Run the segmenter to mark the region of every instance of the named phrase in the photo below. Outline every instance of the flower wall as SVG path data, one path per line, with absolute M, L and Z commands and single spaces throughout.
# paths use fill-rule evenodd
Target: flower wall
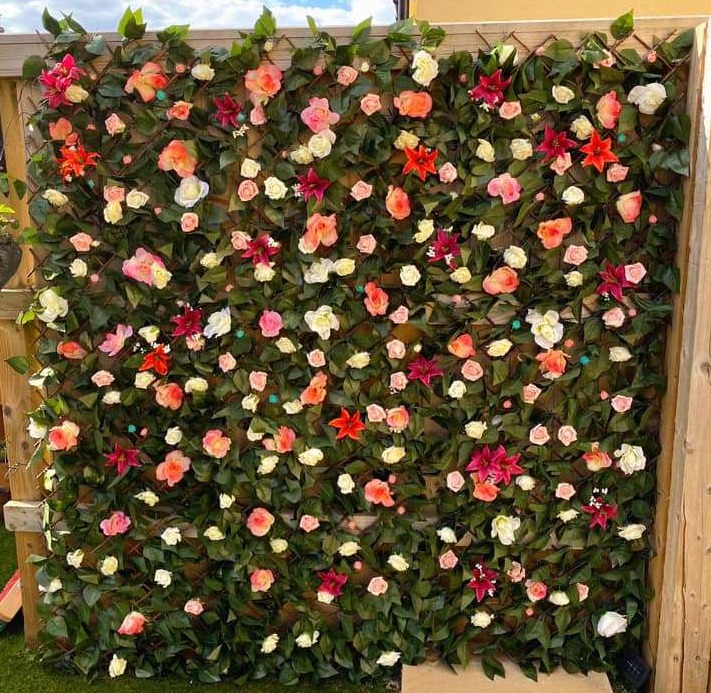
M 47 534 L 53 554 L 38 564 L 45 605 L 44 658 L 91 674 L 147 677 L 172 671 L 201 680 L 273 676 L 285 683 L 347 671 L 353 678 L 390 672 L 398 662 L 417 663 L 432 655 L 460 664 L 479 653 L 488 674 L 501 672 L 498 656 L 514 657 L 529 675 L 562 664 L 568 671 L 609 668 L 619 651 L 643 639 L 660 399 L 664 389 L 664 333 L 679 275 L 672 262 L 690 125 L 683 109 L 689 34 L 642 52 L 619 45 L 632 28 L 625 16 L 604 34 L 549 41 L 529 54 L 503 43 L 475 54 L 442 50 L 442 30 L 401 21 L 377 39 L 364 22 L 343 45 L 313 25 L 313 45 L 296 49 L 284 70 L 269 59 L 278 35 L 269 11 L 231 47 L 194 52 L 185 27 L 171 27 L 148 40 L 140 13 L 127 12 L 120 23 L 125 42 L 113 48 L 69 19 L 44 18 L 56 40 L 46 57 L 28 59 L 24 76 L 37 80 L 44 99 L 32 122 L 44 143 L 31 160 L 32 177 L 41 183 L 31 207 L 39 228 L 25 239 L 42 247 L 47 285 L 21 320 L 45 324 L 33 383 L 46 388 L 47 400 L 31 416 L 30 433 L 55 459 L 45 478 L 52 513 Z

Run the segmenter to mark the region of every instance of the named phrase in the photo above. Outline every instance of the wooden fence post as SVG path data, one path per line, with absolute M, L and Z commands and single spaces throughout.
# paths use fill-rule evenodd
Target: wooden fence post
M 33 408 L 31 387 L 25 378 L 14 372 L 4 361 L 9 357 L 28 354 L 28 332 L 13 321 L 18 311 L 10 310 L 2 311 L 2 303 L 17 305 L 16 294 L 22 292 L 0 291 L 0 392 L 9 466 L 8 474 L 12 500 L 31 501 L 42 498 L 39 479 L 41 472 L 28 466 L 33 451 L 26 433 L 26 412 Z M 0 79 L 0 114 L 7 172 L 12 179 L 26 180 L 26 159 L 24 127 L 18 104 L 17 80 Z M 15 532 L 17 555 L 21 576 L 25 641 L 30 645 L 37 643 L 40 622 L 37 608 L 39 595 L 34 566 L 26 561 L 31 554 L 44 554 L 46 550 L 42 533 Z M 18 289 L 31 288 L 32 256 L 23 248 L 23 259 L 13 280 L 8 286 Z M 30 225 L 29 209 L 25 201 L 11 188 L 8 202 L 16 211 L 21 228 Z

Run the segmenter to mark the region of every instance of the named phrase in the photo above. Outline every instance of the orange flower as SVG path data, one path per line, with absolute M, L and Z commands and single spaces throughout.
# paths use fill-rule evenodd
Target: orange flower
M 366 296 L 364 300 L 364 305 L 371 316 L 384 315 L 387 311 L 389 300 L 388 294 L 383 289 L 379 288 L 375 282 L 367 282 L 364 288 Z
M 377 479 L 373 479 L 366 484 L 364 488 L 366 501 L 370 502 L 374 504 L 379 504 L 385 507 L 392 507 L 394 503 L 388 483 Z
M 160 406 L 168 408 L 175 411 L 179 409 L 182 405 L 183 397 L 183 392 L 179 385 L 175 383 L 166 383 L 168 384 L 159 385 L 156 389 L 156 401 Z
M 162 72 L 160 65 L 154 62 L 148 62 L 139 70 L 133 70 L 125 86 L 126 93 L 131 93 L 136 90 L 144 102 L 151 102 L 156 96 L 156 92 L 166 87 L 168 83 L 168 78 Z
M 541 222 L 537 231 L 537 236 L 541 241 L 544 248 L 548 249 L 552 249 L 560 246 L 564 237 L 572 231 L 572 220 L 569 216 Z
M 399 220 L 407 218 L 411 212 L 411 208 L 409 198 L 406 192 L 400 187 L 389 186 L 386 198 L 386 209 L 394 219 Z
M 84 176 L 88 167 L 95 167 L 100 155 L 95 152 L 88 152 L 80 142 L 76 141 L 75 143 L 63 145 L 59 150 L 60 156 L 56 161 L 60 175 L 66 180 L 70 180 L 74 177 L 80 177 Z
M 224 458 L 228 453 L 231 447 L 231 439 L 225 435 L 220 429 L 211 429 L 206 432 L 202 439 L 203 448 L 207 455 L 219 459 Z
M 490 502 L 496 499 L 500 489 L 494 484 L 486 482 L 478 482 L 474 484 L 473 497 L 486 502 Z
M 426 92 L 416 92 L 408 90 L 401 92 L 398 96 L 394 98 L 394 104 L 401 115 L 416 118 L 424 118 L 430 113 L 433 104 L 431 95 Z
M 197 157 L 190 150 L 189 146 L 180 140 L 172 140 L 161 152 L 158 159 L 158 168 L 163 171 L 169 171 L 174 170 L 179 177 L 184 178 L 193 175 L 197 162 Z
M 324 401 L 326 394 L 327 374 L 320 372 L 313 376 L 308 386 L 300 395 L 300 400 L 303 405 L 315 405 Z
M 57 121 L 49 124 L 49 132 L 52 140 L 65 141 L 72 131 L 73 127 L 70 121 L 64 117 L 60 117 Z
M 60 342 L 57 346 L 56 350 L 59 355 L 67 359 L 74 360 L 82 360 L 87 354 L 87 352 L 78 342 L 72 341 Z
M 509 267 L 500 267 L 494 271 L 484 279 L 482 286 L 483 290 L 491 295 L 496 295 L 504 293 L 512 293 L 519 286 L 520 282 L 516 271 Z
M 468 334 L 463 334 L 458 337 L 448 345 L 448 351 L 459 358 L 467 359 L 471 356 L 475 355 L 476 352 L 473 345 L 472 337 Z
M 245 75 L 245 87 L 250 93 L 250 98 L 255 105 L 265 103 L 278 92 L 281 88 L 282 71 L 276 65 L 270 64 L 265 64 L 254 70 L 249 70 Z
M 280 426 L 274 437 L 275 450 L 279 453 L 291 452 L 293 449 L 293 444 L 296 438 L 296 434 L 294 430 L 285 426 Z
M 316 213 L 310 216 L 307 221 L 307 230 L 299 245 L 302 252 L 307 253 L 312 253 L 322 244 L 327 247 L 335 244 L 337 240 L 337 221 L 335 213 L 327 216 Z
M 182 100 L 174 103 L 166 112 L 166 116 L 171 119 L 175 119 L 183 121 L 188 120 L 193 104 Z
M 566 354 L 560 350 L 550 349 L 545 352 L 537 355 L 536 359 L 539 361 L 539 369 L 545 378 L 552 379 L 556 379 L 565 373 L 567 367 Z
M 181 481 L 185 473 L 190 469 L 191 463 L 191 459 L 183 454 L 180 450 L 174 450 L 167 455 L 164 461 L 157 466 L 156 471 L 156 478 L 161 481 L 167 481 L 168 486 L 172 487 Z
M 338 429 L 337 439 L 341 439 L 347 437 L 357 441 L 360 440 L 359 433 L 365 429 L 365 425 L 362 421 L 360 412 L 349 413 L 346 409 L 341 408 L 340 416 L 328 422 L 328 425 Z

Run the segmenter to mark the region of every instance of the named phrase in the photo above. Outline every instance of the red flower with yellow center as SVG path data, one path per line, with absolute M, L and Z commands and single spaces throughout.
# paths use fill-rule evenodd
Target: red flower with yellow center
M 360 440 L 359 433 L 367 427 L 362 421 L 360 412 L 350 413 L 342 407 L 339 417 L 330 421 L 328 425 L 338 429 L 337 439 L 348 437 L 356 441 Z
M 406 147 L 404 151 L 407 160 L 402 173 L 404 174 L 414 171 L 424 182 L 428 173 L 437 174 L 437 169 L 435 164 L 438 154 L 437 150 L 430 151 L 421 144 L 417 149 Z
M 597 131 L 593 130 L 590 142 L 580 148 L 581 152 L 587 154 L 586 158 L 582 162 L 582 166 L 594 166 L 598 172 L 602 172 L 606 163 L 615 163 L 619 161 L 618 157 L 611 151 L 612 142 L 611 138 L 602 139 Z

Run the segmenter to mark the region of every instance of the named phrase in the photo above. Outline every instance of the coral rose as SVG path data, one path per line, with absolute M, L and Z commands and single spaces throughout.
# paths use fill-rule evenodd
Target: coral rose
M 555 379 L 561 376 L 565 373 L 567 367 L 566 356 L 561 350 L 550 349 L 545 352 L 537 355 L 536 359 L 539 361 L 539 369 L 545 378 L 550 379 Z
M 407 410 L 403 405 L 398 407 L 387 409 L 386 422 L 392 432 L 399 433 L 405 430 L 409 423 L 410 417 Z
M 260 65 L 257 69 L 247 71 L 245 75 L 245 87 L 250 93 L 250 100 L 256 105 L 263 104 L 278 93 L 281 88 L 282 71 L 276 65 L 270 64 Z
M 337 221 L 335 213 L 327 216 L 318 213 L 314 213 L 308 218 L 306 226 L 307 230 L 300 242 L 299 249 L 305 253 L 312 253 L 318 248 L 320 244 L 329 247 L 335 244 L 338 238 L 337 231 Z
M 483 375 L 483 368 L 476 360 L 468 359 L 463 365 L 461 371 L 462 377 L 469 381 L 474 382 L 480 379 Z
M 82 360 L 87 354 L 87 352 L 78 342 L 72 341 L 58 343 L 56 350 L 59 355 L 67 359 L 74 360 Z
M 363 304 L 371 316 L 384 315 L 387 311 L 389 300 L 388 294 L 383 289 L 379 288 L 375 282 L 368 282 L 365 286 L 365 291 L 366 297 Z
M 183 141 L 179 140 L 172 140 L 161 152 L 158 159 L 158 168 L 163 171 L 169 171 L 173 170 L 179 177 L 184 178 L 193 175 L 197 162 L 197 158 L 189 149 Z
M 632 223 L 639 217 L 642 204 L 642 196 L 640 191 L 635 191 L 619 197 L 616 202 L 616 208 L 623 221 L 627 223 Z
M 537 236 L 541 240 L 543 247 L 549 250 L 560 246 L 564 237 L 572 231 L 572 220 L 569 216 L 540 222 L 537 232 Z
M 77 446 L 78 437 L 80 432 L 79 426 L 75 423 L 69 420 L 65 420 L 60 425 L 50 428 L 48 433 L 49 449 L 53 451 L 67 451 L 72 449 Z
M 257 569 L 251 573 L 250 577 L 251 591 L 254 592 L 267 592 L 274 583 L 275 579 L 272 571 L 267 569 Z
M 612 90 L 600 98 L 596 105 L 596 110 L 598 119 L 602 126 L 607 129 L 611 129 L 615 127 L 618 119 L 621 113 L 622 107 L 618 100 L 617 94 Z
M 161 406 L 176 411 L 182 406 L 183 398 L 184 394 L 180 386 L 175 383 L 168 383 L 156 386 L 156 402 Z
M 141 613 L 133 611 L 126 615 L 117 631 L 120 635 L 137 635 L 142 633 L 146 622 L 146 618 Z
M 487 482 L 476 482 L 474 486 L 473 497 L 484 502 L 490 502 L 496 499 L 500 489 L 494 484 Z
M 391 494 L 388 482 L 382 481 L 378 479 L 373 479 L 364 486 L 365 500 L 376 505 L 380 504 L 386 507 L 391 507 L 395 504 Z
M 266 509 L 262 507 L 257 507 L 248 515 L 246 522 L 247 527 L 252 535 L 259 537 L 265 536 L 268 533 L 275 521 L 275 517 Z
M 548 589 L 544 582 L 528 580 L 525 582 L 526 592 L 529 600 L 536 602 L 545 598 L 547 594 Z
M 511 293 L 516 290 L 520 282 L 517 272 L 513 269 L 509 267 L 499 267 L 484 279 L 482 287 L 485 292 L 491 295 L 496 295 L 504 293 Z
M 224 458 L 230 450 L 231 444 L 231 439 L 227 437 L 218 429 L 212 429 L 207 431 L 203 437 L 202 442 L 204 451 L 210 456 L 219 459 Z
M 449 352 L 459 358 L 465 359 L 473 356 L 476 352 L 473 345 L 472 337 L 468 334 L 462 334 L 450 343 L 447 348 Z
M 385 204 L 387 210 L 392 217 L 397 220 L 401 220 L 407 218 L 411 212 L 410 200 L 406 192 L 400 187 L 391 186 L 389 186 Z
M 430 113 L 433 104 L 431 95 L 426 92 L 416 92 L 408 90 L 401 92 L 398 96 L 394 98 L 394 104 L 400 115 L 416 118 L 424 118 Z
M 132 523 L 130 518 L 121 511 L 115 511 L 107 518 L 101 521 L 100 528 L 105 536 L 114 536 L 126 533 L 129 529 Z
M 182 480 L 185 473 L 190 469 L 191 463 L 191 459 L 183 454 L 181 450 L 174 450 L 167 455 L 164 461 L 157 466 L 156 471 L 156 478 L 161 481 L 166 481 L 169 487 L 174 486 Z

